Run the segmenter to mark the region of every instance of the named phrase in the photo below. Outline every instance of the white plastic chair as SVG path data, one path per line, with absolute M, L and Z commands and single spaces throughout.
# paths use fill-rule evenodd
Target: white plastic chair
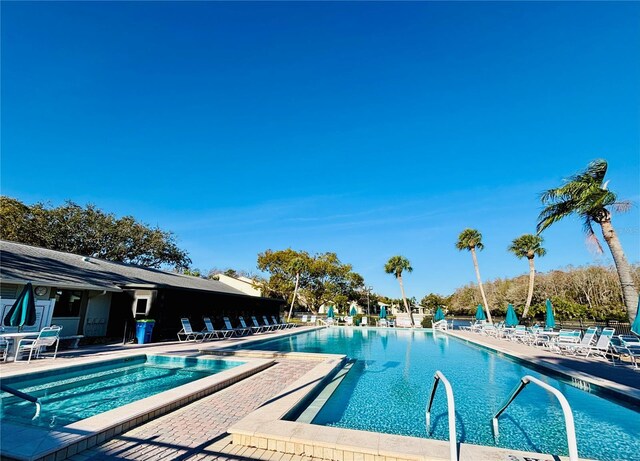
M 202 332 L 197 332 L 192 329 L 190 322 L 188 318 L 181 318 L 182 329 L 177 333 L 178 340 L 181 342 L 192 341 L 197 341 L 199 337 L 203 342 L 206 335 Z
M 38 337 L 34 339 L 27 338 L 21 339 L 18 343 L 16 351 L 15 361 L 18 362 L 22 352 L 30 351 L 27 362 L 28 364 L 33 357 L 40 357 L 43 348 L 55 346 L 54 354 L 52 358 L 55 359 L 56 357 L 59 344 L 59 337 L 62 326 L 50 326 L 42 329 L 39 333 Z
M 220 339 L 224 339 L 230 337 L 233 333 L 233 331 L 225 330 L 217 330 L 215 329 L 211 320 L 208 316 L 203 318 L 205 324 L 205 328 L 202 332 L 204 336 L 204 339 L 210 339 L 214 337 Z

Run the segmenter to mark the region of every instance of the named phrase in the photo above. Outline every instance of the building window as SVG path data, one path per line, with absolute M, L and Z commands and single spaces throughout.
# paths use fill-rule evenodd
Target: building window
M 147 308 L 148 298 L 137 298 L 136 301 L 136 309 L 135 313 L 137 318 L 146 316 L 147 312 Z
M 78 290 L 63 290 L 55 290 L 55 298 L 56 302 L 54 308 L 53 317 L 79 317 L 83 294 L 83 292 Z

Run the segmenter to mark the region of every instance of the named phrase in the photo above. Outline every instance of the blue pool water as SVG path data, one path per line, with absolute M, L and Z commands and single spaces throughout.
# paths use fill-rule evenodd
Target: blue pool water
M 36 373 L 28 376 L 3 379 L 3 384 L 39 398 L 42 406 L 41 417 L 31 422 L 35 407 L 33 403 L 24 401 L 4 392 L 0 393 L 0 415 L 2 419 L 25 424 L 54 427 L 60 427 L 139 400 L 242 364 L 242 362 L 169 356 L 142 355 L 124 359 L 120 359 L 100 364 L 71 367 L 53 372 Z
M 563 455 L 567 454 L 566 434 L 562 412 L 555 397 L 534 385 L 528 386 L 500 418 L 500 439 L 495 443 L 491 426 L 491 418 L 523 376 L 529 374 L 559 389 L 568 399 L 574 413 L 580 457 L 605 461 L 640 460 L 640 412 L 586 392 L 487 350 L 441 334 L 390 329 L 331 328 L 247 346 L 253 349 L 346 354 L 356 360 L 351 370 L 313 421 L 314 424 L 420 437 L 427 437 L 425 425 L 425 409 L 436 369 L 442 371 L 451 383 L 455 396 L 458 439 L 462 442 Z M 432 412 L 432 438 L 448 440 L 446 401 L 443 386 L 439 386 Z

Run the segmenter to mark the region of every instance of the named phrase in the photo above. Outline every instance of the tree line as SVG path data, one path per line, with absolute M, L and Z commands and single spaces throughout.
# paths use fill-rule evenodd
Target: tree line
M 529 276 L 489 282 L 485 287 L 481 278 L 477 252 L 483 249 L 482 235 L 478 230 L 470 228 L 462 230 L 455 244 L 457 250 L 470 252 L 477 280 L 477 289 L 471 285 L 460 288 L 448 298 L 432 294 L 423 298 L 423 305 L 430 308 L 432 303 L 447 305 L 453 312 L 460 313 L 478 304 L 482 304 L 490 321 L 492 308 L 499 313 L 509 302 L 523 307 L 522 317 L 537 314 L 543 299 L 550 298 L 568 312 L 590 318 L 614 317 L 635 320 L 638 298 L 638 268 L 629 264 L 611 222 L 612 211 L 625 211 L 630 207 L 629 202 L 619 200 L 604 180 L 608 168 L 605 160 L 596 160 L 588 165 L 587 169 L 567 179 L 562 186 L 544 192 L 541 197 L 544 208 L 539 216 L 535 234 L 525 234 L 514 239 L 507 249 L 517 257 L 528 261 Z M 191 261 L 187 253 L 177 246 L 174 234 L 139 222 L 131 216 L 118 218 L 91 205 L 81 206 L 69 200 L 57 208 L 40 203 L 29 206 L 13 198 L 0 195 L 0 238 L 51 249 L 155 268 L 169 266 L 187 275 L 204 276 L 199 270 L 190 267 Z M 331 252 L 314 254 L 290 249 L 274 251 L 269 249 L 257 256 L 257 267 L 265 276 L 252 277 L 265 296 L 278 297 L 286 301 L 291 312 L 297 302 L 315 312 L 321 305 L 329 303 L 345 307 L 352 300 L 361 304 L 381 298 L 366 291 L 363 277 Z M 570 215 L 581 217 L 587 237 L 600 248 L 593 225 L 598 224 L 613 256 L 616 270 L 598 267 L 556 271 L 543 275 L 536 275 L 534 259 L 546 255 L 541 233 L 550 226 Z M 397 255 L 390 258 L 384 266 L 384 271 L 397 279 L 402 297 L 402 305 L 414 321 L 404 289 L 403 274 L 414 270 L 405 256 Z M 204 278 L 214 278 L 214 271 L 208 273 Z M 239 274 L 229 268 L 229 275 Z
M 40 202 L 30 206 L 18 200 L 7 196 L 0 196 L 0 238 L 15 242 L 114 261 L 154 268 L 168 266 L 180 270 L 187 269 L 191 263 L 188 253 L 177 246 L 175 234 L 140 222 L 131 216 L 117 217 L 111 213 L 106 213 L 92 205 L 81 206 L 71 201 L 57 207 L 52 207 Z

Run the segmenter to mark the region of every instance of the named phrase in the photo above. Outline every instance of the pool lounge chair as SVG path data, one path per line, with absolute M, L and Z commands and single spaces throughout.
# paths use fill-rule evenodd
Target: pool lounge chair
M 278 321 L 275 316 L 271 316 L 271 320 L 273 325 L 277 325 L 279 329 L 285 329 L 289 328 L 289 324 L 286 323 L 281 321 Z
M 311 315 L 309 322 L 309 324 L 314 325 L 316 325 L 317 321 L 317 317 L 315 315 Z
M 368 326 L 368 318 L 365 316 L 364 315 L 361 319 L 360 326 Z
M 282 326 L 278 325 L 276 321 L 276 323 L 271 323 L 271 321 L 266 317 L 268 316 L 263 316 L 263 323 L 268 326 L 271 327 L 272 331 L 274 331 L 282 329 Z
M 202 332 L 205 336 L 205 340 L 210 339 L 214 337 L 218 339 L 225 339 L 231 336 L 234 332 L 227 330 L 217 330 L 215 329 L 211 320 L 208 316 L 203 318 L 205 324 L 205 328 Z
M 353 317 L 349 316 L 347 316 L 344 318 L 344 322 L 346 326 L 353 326 Z
M 592 354 L 595 355 L 599 355 L 607 359 L 607 355 L 610 355 L 611 348 L 610 346 L 615 330 L 614 328 L 604 328 L 601 333 L 595 345 L 589 346 L 586 350 L 586 355 L 587 357 Z
M 51 347 L 55 345 L 54 353 L 52 358 L 55 359 L 56 357 L 59 344 L 59 337 L 62 327 L 58 326 L 44 327 L 39 333 L 38 337 L 34 339 L 24 338 L 19 341 L 16 349 L 15 362 L 22 361 L 19 360 L 21 353 L 29 352 L 27 363 L 34 357 L 36 358 L 40 357 L 43 350 L 47 347 Z
M 240 323 L 240 328 L 242 328 L 248 331 L 248 334 L 251 334 L 256 333 L 256 330 L 254 326 L 248 326 L 243 317 L 244 316 L 238 316 L 238 319 Z
M 259 328 L 261 332 L 269 332 L 274 330 L 273 326 L 269 325 L 261 325 L 255 316 L 251 316 L 253 327 Z
M 8 355 L 9 343 L 5 338 L 1 337 L 0 338 L 0 361 L 5 362 L 6 362 Z
M 596 343 L 596 334 L 598 329 L 594 326 L 595 327 L 589 327 L 586 331 L 580 342 L 576 343 L 570 343 L 560 344 L 559 348 L 561 352 L 573 354 L 575 355 L 579 353 L 588 351 L 590 347 Z
M 232 331 L 234 336 L 245 336 L 249 334 L 250 334 L 251 330 L 250 328 L 246 328 L 240 327 L 235 328 L 233 327 L 229 318 L 229 317 L 224 316 L 223 319 L 224 324 L 227 331 Z
M 193 341 L 197 341 L 199 339 L 203 342 L 205 338 L 205 334 L 202 332 L 197 332 L 192 329 L 190 322 L 188 318 L 181 318 L 182 329 L 177 333 L 178 340 L 181 342 Z
M 308 316 L 307 314 L 303 314 L 301 318 L 301 322 L 302 324 L 306 324 L 307 322 Z
M 388 323 L 386 319 L 384 318 L 382 318 L 378 320 L 378 326 L 381 327 L 388 327 Z
M 298 324 L 290 322 L 285 321 L 282 317 L 279 317 L 280 322 L 279 323 L 283 324 L 287 327 L 285 328 L 293 328 L 298 326 Z

